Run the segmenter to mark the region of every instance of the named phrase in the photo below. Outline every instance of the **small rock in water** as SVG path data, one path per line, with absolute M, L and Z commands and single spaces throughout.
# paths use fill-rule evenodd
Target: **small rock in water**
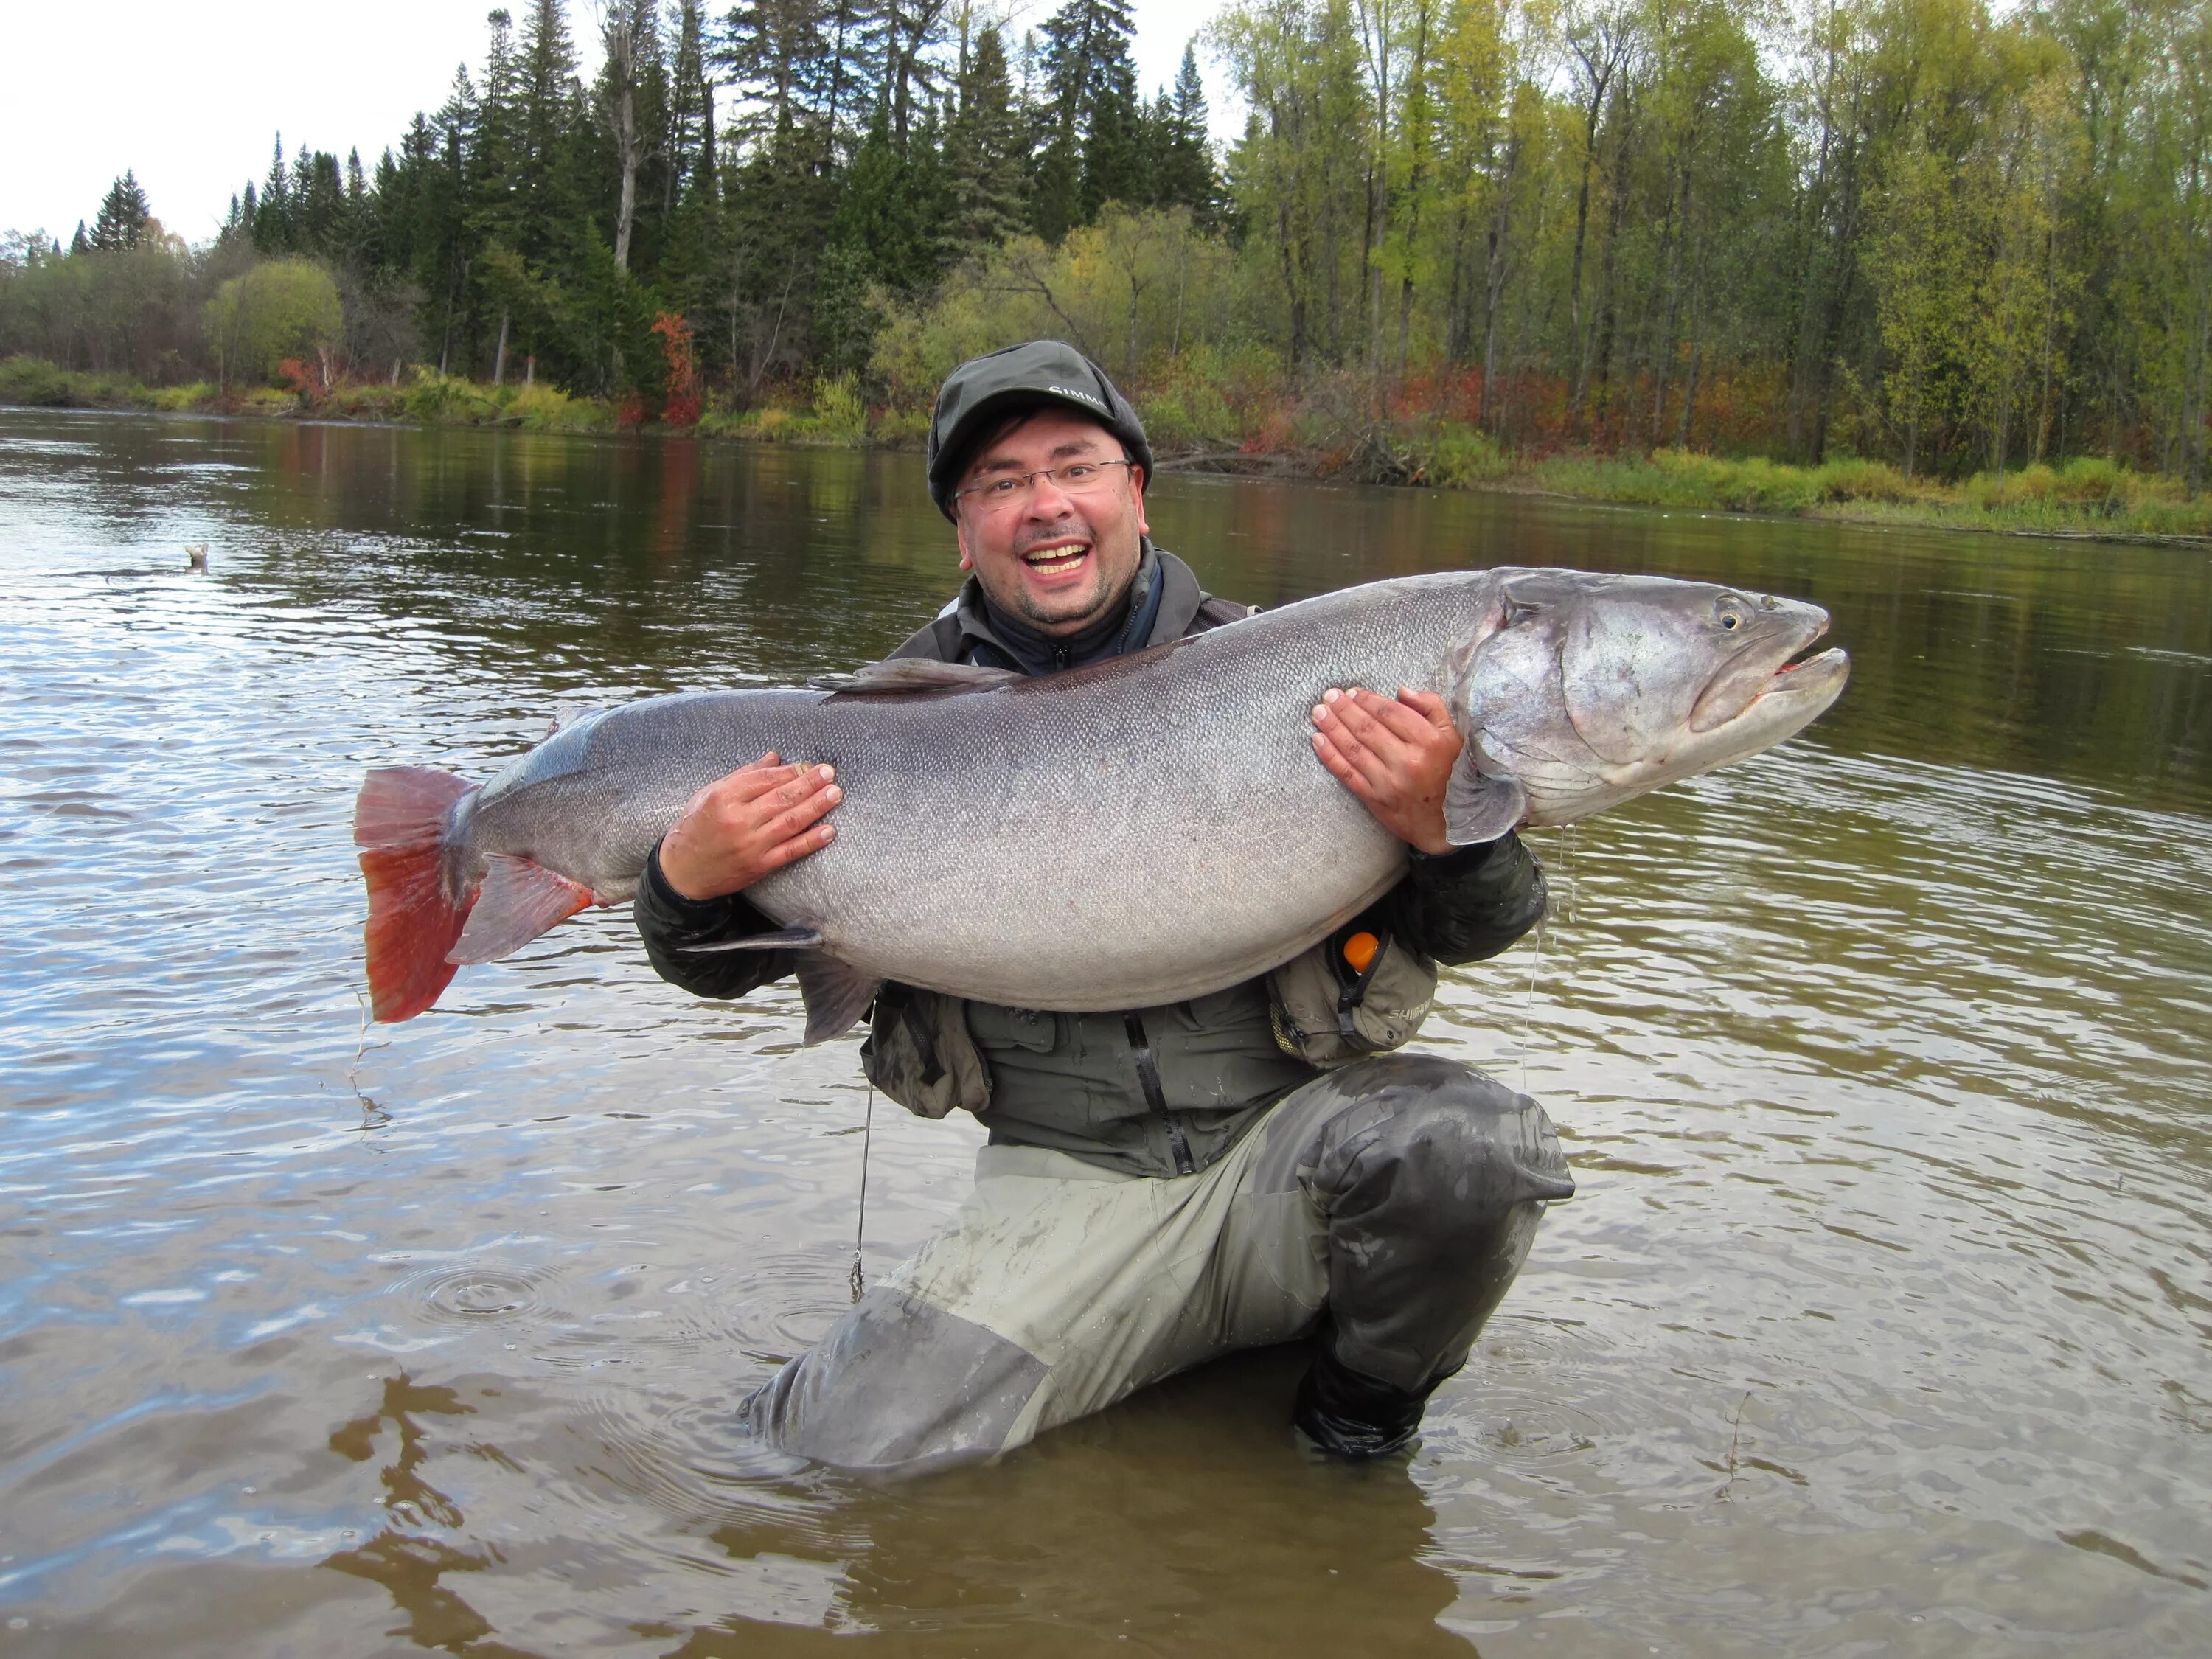
M 185 549 L 187 555 L 189 569 L 193 572 L 205 574 L 209 568 L 209 544 L 187 544 Z

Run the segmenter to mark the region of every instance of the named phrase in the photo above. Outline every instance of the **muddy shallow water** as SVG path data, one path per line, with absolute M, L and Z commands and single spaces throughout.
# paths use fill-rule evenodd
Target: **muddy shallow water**
M 1284 1426 L 1298 1355 L 1260 1352 L 1177 1380 L 994 1465 L 882 1492 L 763 1458 L 733 1431 L 732 1404 L 846 1304 L 866 1104 L 850 1041 L 804 1052 L 787 987 L 737 1007 L 694 1002 L 653 977 L 620 911 L 580 917 L 507 963 L 465 970 L 434 1012 L 362 1040 L 351 795 L 366 765 L 429 762 L 482 776 L 564 705 L 688 687 L 782 682 L 878 655 L 938 606 L 955 573 L 912 457 L 0 411 L 0 1654 L 778 1654 L 872 1632 L 902 1652 L 2197 1653 L 2212 1631 L 2212 562 L 2196 553 L 1615 512 L 1527 501 L 1168 477 L 1153 494 L 1154 530 L 1218 591 L 1267 604 L 1386 574 L 1508 562 L 1698 574 L 1818 599 L 1858 665 L 1843 703 L 1786 749 L 1538 842 L 1558 902 L 1540 941 L 1453 975 L 1424 1040 L 1526 1085 L 1558 1120 L 1581 1191 L 1547 1216 L 1527 1269 L 1406 1463 L 1352 1469 L 1307 1462 Z M 957 1204 L 979 1133 L 876 1106 L 864 1265 L 884 1270 Z

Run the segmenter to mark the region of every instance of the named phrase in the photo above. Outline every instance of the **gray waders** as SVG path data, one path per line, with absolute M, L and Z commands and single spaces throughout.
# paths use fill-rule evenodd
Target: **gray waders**
M 1410 1404 L 1409 1433 L 1425 1394 L 1458 1369 L 1527 1255 L 1545 1203 L 1574 1191 L 1551 1123 L 1535 1102 L 1459 1063 L 1428 1055 L 1389 1054 L 1346 1065 L 1291 1091 L 1220 1158 L 1193 1175 L 1169 1177 L 1126 1175 L 1042 1147 L 988 1146 L 978 1156 L 976 1187 L 951 1227 L 880 1281 L 811 1350 L 788 1364 L 743 1407 L 753 1431 L 782 1450 L 851 1471 L 896 1476 L 988 1456 L 1114 1403 L 1139 1388 L 1223 1353 L 1322 1333 L 1321 1409 L 1376 1394 Z

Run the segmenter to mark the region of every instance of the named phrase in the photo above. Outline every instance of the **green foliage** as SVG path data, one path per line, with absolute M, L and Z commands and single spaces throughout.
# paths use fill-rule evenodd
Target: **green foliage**
M 0 240 L 0 353 L 151 385 L 258 376 L 304 355 L 330 407 L 514 422 L 597 419 L 604 400 L 664 392 L 657 316 L 689 327 L 711 426 L 792 441 L 848 441 L 866 423 L 799 389 L 848 383 L 901 441 L 960 357 L 1040 334 L 1069 339 L 1128 384 L 1168 447 L 1208 453 L 1241 449 L 1399 479 L 1492 480 L 1512 457 L 1554 457 L 1562 480 L 1600 455 L 1635 456 L 1589 487 L 1768 510 L 1922 511 L 1954 483 L 1999 514 L 2166 513 L 2146 477 L 2203 488 L 2212 429 L 2212 26 L 2206 7 L 2094 0 L 1853 0 L 1779 11 L 1743 0 L 1232 0 L 1204 37 L 1249 114 L 1239 142 L 1216 153 L 1194 50 L 1169 88 L 1137 87 L 1128 0 L 1061 0 L 1018 41 L 971 10 L 750 0 L 721 15 L 698 0 L 608 0 L 592 80 L 583 82 L 562 0 L 491 14 L 484 57 L 373 163 L 282 141 L 207 249 L 162 235 L 127 173 L 66 253 L 43 233 Z M 256 297 L 319 267 L 336 282 L 338 327 Z M 2085 454 L 2126 478 L 2069 490 Z M 281 312 L 298 324 L 282 349 L 257 331 Z
M 147 387 L 125 374 L 64 371 L 46 359 L 18 355 L 0 361 L 0 404 L 43 407 L 120 409 L 147 406 L 151 400 Z
M 1446 488 L 1468 488 L 1505 478 L 1513 470 L 1512 462 L 1487 434 L 1462 423 L 1447 421 L 1440 423 L 1415 450 L 1425 481 Z
M 205 326 L 221 380 L 271 380 L 285 358 L 325 357 L 343 339 L 345 318 L 336 283 L 327 269 L 306 258 L 289 258 L 262 264 L 222 284 L 207 307 Z
M 942 287 L 933 303 L 890 307 L 872 359 L 873 371 L 897 405 L 927 403 L 950 369 L 967 357 L 1032 337 L 1063 337 L 1134 386 L 1142 380 L 1147 364 L 1231 336 L 1232 254 L 1218 239 L 1195 228 L 1188 209 L 1109 210 L 1097 225 L 1076 229 L 1055 247 L 1033 237 L 1016 237 L 975 261 Z
M 89 240 L 92 250 L 110 252 L 137 247 L 153 222 L 148 201 L 132 171 L 127 170 L 114 184 L 100 207 Z
M 812 399 L 813 434 L 823 441 L 857 447 L 867 438 L 866 411 L 859 392 L 857 375 L 850 370 L 817 381 Z
M 428 424 L 493 424 L 500 419 L 504 410 L 489 387 L 482 387 L 462 377 L 443 374 L 428 368 L 418 368 L 404 394 L 403 406 L 410 418 Z
M 70 403 L 69 380 L 51 361 L 20 354 L 0 362 L 0 404 L 33 407 L 65 407 Z

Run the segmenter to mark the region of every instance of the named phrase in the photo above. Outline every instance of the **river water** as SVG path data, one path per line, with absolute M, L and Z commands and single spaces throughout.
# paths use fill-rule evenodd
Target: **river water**
M 955 574 L 915 459 L 562 438 L 3 412 L 0 434 L 0 1653 L 783 1655 L 872 1632 L 902 1653 L 2197 1654 L 2212 1644 L 2212 563 L 2196 552 L 1607 511 L 1527 500 L 1169 477 L 1152 493 L 1154 530 L 1218 591 L 1266 605 L 1392 573 L 1517 562 L 1696 574 L 1819 600 L 1857 664 L 1844 702 L 1784 750 L 1538 841 L 1558 901 L 1541 939 L 1449 979 L 1425 1040 L 1528 1088 L 1556 1118 L 1579 1181 L 1407 1463 L 1346 1468 L 1301 1456 L 1285 1426 L 1298 1355 L 1255 1353 L 1175 1381 L 994 1465 L 884 1492 L 763 1460 L 732 1431 L 732 1404 L 846 1304 L 866 1104 L 850 1041 L 802 1051 L 793 994 L 701 1004 L 653 978 L 623 912 L 589 913 L 502 963 L 465 970 L 431 1014 L 364 1036 L 351 796 L 366 766 L 427 762 L 481 777 L 567 705 L 694 687 L 783 683 L 877 656 L 939 605 Z M 878 1273 L 937 1227 L 963 1194 L 978 1133 L 876 1104 L 864 1264 Z

